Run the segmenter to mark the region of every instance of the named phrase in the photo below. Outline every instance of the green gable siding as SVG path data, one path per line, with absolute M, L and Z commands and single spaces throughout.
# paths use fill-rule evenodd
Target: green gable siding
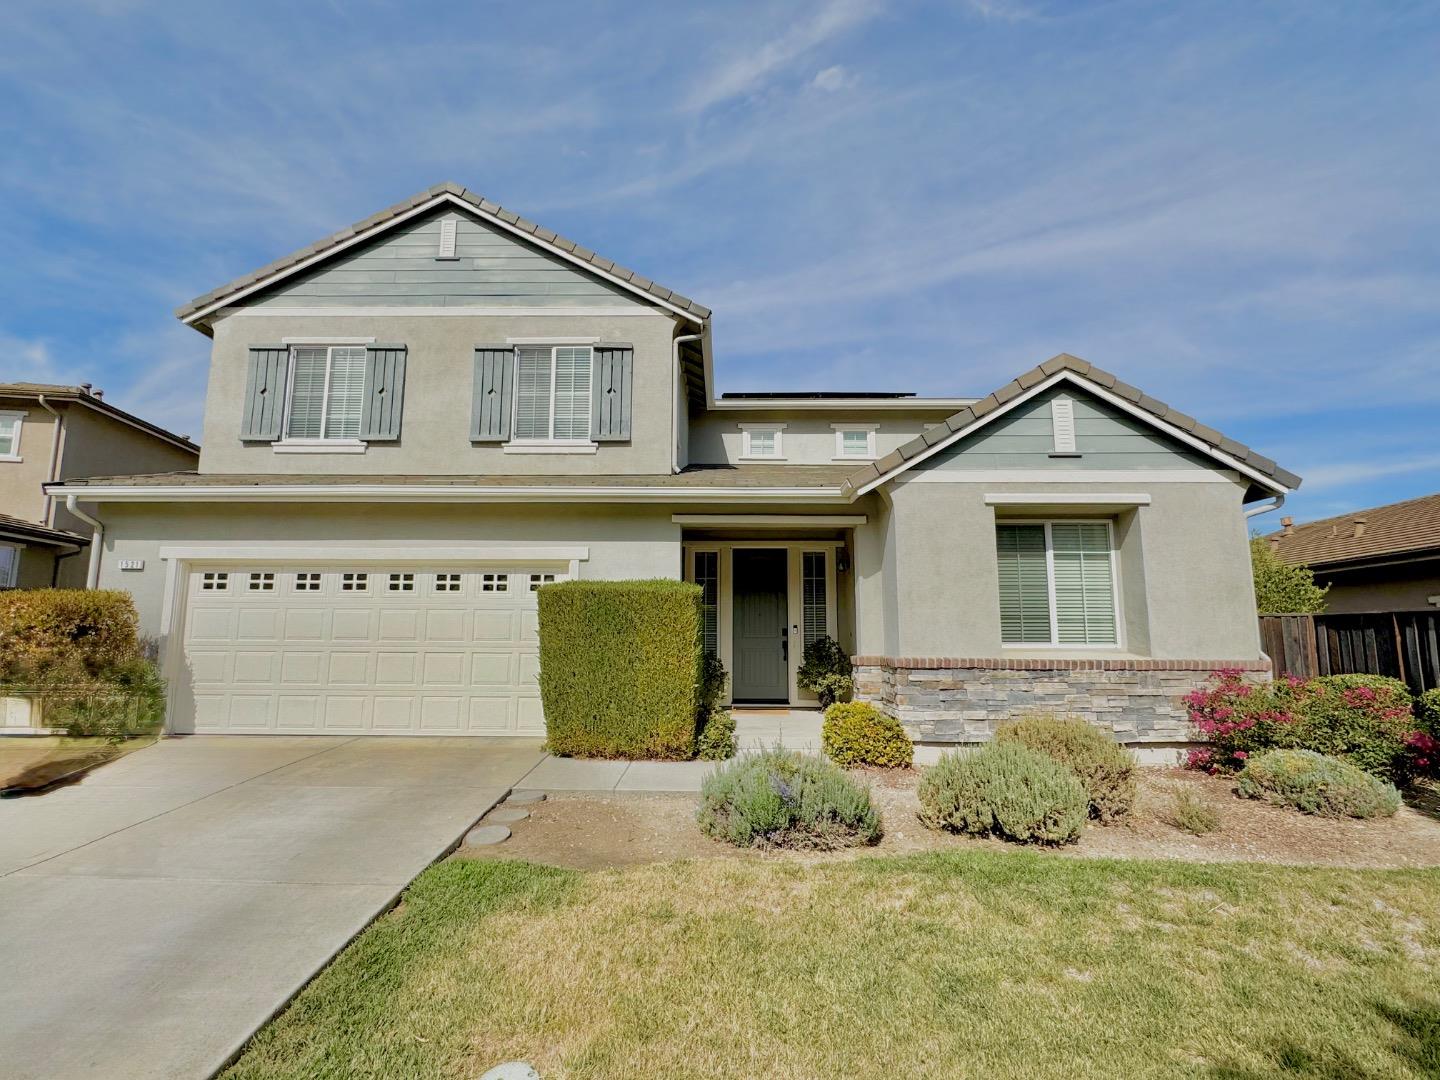
M 338 306 L 588 306 L 643 305 L 632 295 L 508 233 L 455 210 L 449 208 L 399 226 L 360 248 L 348 251 L 245 302 L 247 306 L 285 307 Z M 456 259 L 437 259 L 442 219 L 457 221 Z
M 1215 462 L 1117 408 L 1070 386 L 1049 390 L 994 421 L 917 466 L 921 470 L 998 470 L 1003 469 L 1086 470 L 1164 469 L 1215 469 Z M 1057 396 L 1069 397 L 1074 403 L 1077 457 L 1054 457 L 1050 402 Z

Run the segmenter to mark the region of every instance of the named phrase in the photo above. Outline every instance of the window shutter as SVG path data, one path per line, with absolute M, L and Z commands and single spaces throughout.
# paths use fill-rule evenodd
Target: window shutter
M 632 391 L 633 381 L 633 347 L 629 344 L 599 344 L 594 348 L 595 368 L 593 379 L 594 396 L 591 413 L 591 438 L 598 442 L 629 441 L 631 436 Z
M 513 349 L 507 345 L 482 345 L 475 348 L 473 395 L 470 439 L 479 442 L 504 442 L 510 439 L 514 379 Z
M 286 385 L 288 377 L 289 349 L 283 345 L 250 346 L 246 396 L 240 438 L 246 441 L 276 441 L 281 437 L 284 419 Z
M 385 441 L 399 439 L 401 430 L 407 347 L 402 344 L 371 344 L 367 349 L 363 416 L 360 435 L 361 439 L 369 441 Z
M 1048 643 L 1051 637 L 1049 594 L 1046 564 L 1045 526 L 1038 525 L 997 525 L 997 546 L 1002 642 L 1007 644 Z
M 1114 611 L 1114 595 L 1108 527 L 1100 523 L 1057 523 L 1051 525 L 1055 582 L 1056 618 L 1059 644 L 1113 644 L 1117 641 Z

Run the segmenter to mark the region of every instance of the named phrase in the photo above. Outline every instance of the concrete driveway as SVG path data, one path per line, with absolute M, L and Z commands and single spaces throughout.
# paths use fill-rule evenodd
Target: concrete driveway
M 206 1077 L 409 883 L 545 756 L 536 739 L 249 737 L 170 738 L 99 770 L 79 784 L 36 797 L 0 800 L 0 1072 L 7 1078 Z

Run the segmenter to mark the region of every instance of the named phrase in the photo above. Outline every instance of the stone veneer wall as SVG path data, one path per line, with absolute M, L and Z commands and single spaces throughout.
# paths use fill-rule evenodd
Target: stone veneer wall
M 1236 668 L 1258 683 L 1271 680 L 1269 660 L 1249 661 L 1221 660 L 1150 660 L 962 658 L 930 658 L 855 656 L 855 698 L 872 702 L 900 720 L 913 740 L 920 743 L 972 743 L 988 741 L 999 723 L 1033 711 L 1079 716 L 1110 728 L 1119 742 L 1133 744 L 1194 742 L 1182 697 L 1208 682 L 1213 671 Z

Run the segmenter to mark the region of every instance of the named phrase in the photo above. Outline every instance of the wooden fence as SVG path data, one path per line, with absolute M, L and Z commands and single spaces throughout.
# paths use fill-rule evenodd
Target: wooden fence
M 1321 675 L 1352 673 L 1378 674 L 1402 679 L 1415 694 L 1440 686 L 1440 612 L 1396 612 L 1372 614 L 1268 615 L 1259 617 L 1262 647 L 1273 663 L 1276 675 L 1291 675 L 1303 679 Z

